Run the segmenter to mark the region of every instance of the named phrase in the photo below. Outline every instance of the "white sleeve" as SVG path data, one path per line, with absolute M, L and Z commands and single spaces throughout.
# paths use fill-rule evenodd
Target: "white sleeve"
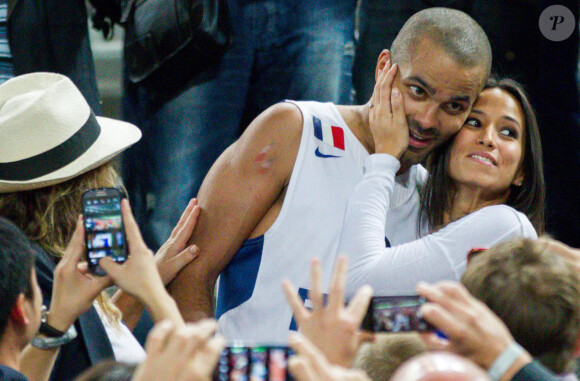
M 538 237 L 528 219 L 521 213 L 506 205 L 496 205 L 483 208 L 452 223 L 435 233 L 414 241 L 390 248 L 385 247 L 385 222 L 388 217 L 389 200 L 393 190 L 398 163 L 394 157 L 387 155 L 370 155 L 365 161 L 366 172 L 350 197 L 346 212 L 339 250 L 349 257 L 349 271 L 347 285 L 347 296 L 352 296 L 359 287 L 365 284 L 371 284 L 376 295 L 415 293 L 416 283 L 421 280 L 433 282 L 445 279 L 459 280 L 465 269 L 467 252 L 475 247 L 490 247 L 499 242 L 522 236 L 534 239 Z

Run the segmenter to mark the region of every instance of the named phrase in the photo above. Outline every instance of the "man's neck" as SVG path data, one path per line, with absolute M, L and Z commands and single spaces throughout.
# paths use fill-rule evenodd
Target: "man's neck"
M 0 365 L 6 366 L 15 370 L 20 371 L 20 356 L 23 348 L 20 342 L 19 338 L 7 331 L 0 339 Z
M 357 106 L 337 106 L 338 109 L 349 128 L 353 133 L 369 154 L 375 153 L 374 139 L 370 129 L 369 118 L 369 104 Z M 396 175 L 400 175 L 406 172 L 411 168 L 412 164 L 407 164 L 401 161 L 401 166 Z

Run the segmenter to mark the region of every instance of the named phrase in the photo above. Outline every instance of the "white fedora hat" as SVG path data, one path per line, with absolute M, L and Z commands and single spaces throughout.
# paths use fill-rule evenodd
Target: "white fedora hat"
M 52 73 L 32 73 L 13 78 L 0 85 L 0 193 L 14 192 L 39 188 L 63 182 L 99 166 L 138 141 L 142 133 L 135 125 L 112 119 L 95 116 L 83 96 L 70 79 L 63 75 Z

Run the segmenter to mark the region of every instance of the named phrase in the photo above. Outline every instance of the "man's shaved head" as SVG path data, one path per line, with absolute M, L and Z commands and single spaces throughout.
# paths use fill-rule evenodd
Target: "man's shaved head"
M 391 55 L 394 62 L 400 65 L 409 62 L 413 57 L 414 50 L 422 39 L 429 39 L 438 45 L 458 63 L 467 67 L 479 66 L 484 68 L 485 78 L 482 78 L 482 86 L 491 71 L 492 55 L 489 40 L 480 25 L 468 15 L 458 10 L 443 8 L 429 8 L 414 14 L 404 25 L 398 34 L 391 47 Z M 429 57 L 429 52 L 420 52 Z

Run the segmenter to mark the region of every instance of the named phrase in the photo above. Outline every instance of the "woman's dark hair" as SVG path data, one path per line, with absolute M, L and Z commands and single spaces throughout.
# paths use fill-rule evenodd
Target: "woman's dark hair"
M 543 234 L 545 227 L 544 208 L 545 192 L 542 152 L 539 129 L 534 110 L 522 85 L 511 79 L 506 78 L 502 79 L 489 78 L 483 90 L 497 88 L 503 90 L 515 98 L 518 102 L 522 110 L 526 129 L 524 145 L 524 155 L 522 165 L 523 176 L 522 186 L 512 185 L 506 204 L 525 214 L 529 219 L 538 234 Z M 427 220 L 431 229 L 437 229 L 443 226 L 446 212 L 450 210 L 455 188 L 449 174 L 448 166 L 450 149 L 453 139 L 450 140 L 436 149 L 427 161 L 427 166 L 430 176 L 422 193 L 421 220 Z

